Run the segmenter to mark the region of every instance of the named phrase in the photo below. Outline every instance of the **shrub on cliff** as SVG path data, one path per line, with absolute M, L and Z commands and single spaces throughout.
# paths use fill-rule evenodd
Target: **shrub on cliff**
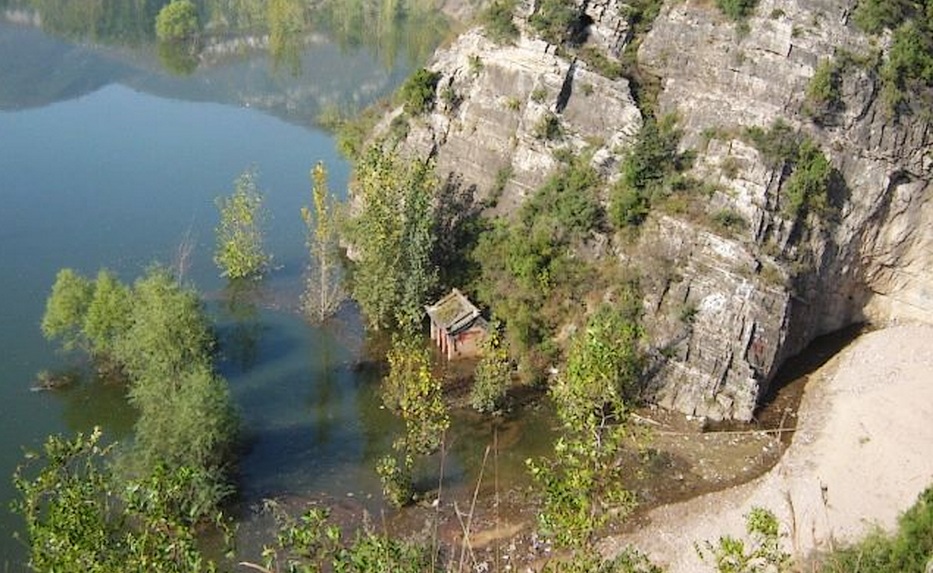
M 750 16 L 757 4 L 759 0 L 716 0 L 717 7 L 727 16 L 733 20 L 740 20 Z
M 510 43 L 516 39 L 519 35 L 519 31 L 513 20 L 513 13 L 515 5 L 515 0 L 496 0 L 491 3 L 483 12 L 480 19 L 485 31 L 486 36 L 490 39 L 501 44 Z
M 405 81 L 401 89 L 400 95 L 406 112 L 412 115 L 419 115 L 432 109 L 435 103 L 436 89 L 441 74 L 421 68 Z

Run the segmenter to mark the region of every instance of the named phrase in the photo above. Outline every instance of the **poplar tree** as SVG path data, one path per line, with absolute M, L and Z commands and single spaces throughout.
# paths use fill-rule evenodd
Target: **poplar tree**
M 319 161 L 311 171 L 312 189 L 312 208 L 302 207 L 300 215 L 307 228 L 307 246 L 309 250 L 310 262 L 309 274 L 302 300 L 302 308 L 311 320 L 322 322 L 335 313 L 346 296 L 340 272 L 338 252 L 339 244 L 338 221 L 338 205 L 328 188 L 326 167 Z

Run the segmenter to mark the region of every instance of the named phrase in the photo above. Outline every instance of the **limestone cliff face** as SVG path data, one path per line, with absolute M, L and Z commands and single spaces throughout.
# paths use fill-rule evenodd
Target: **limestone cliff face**
M 751 223 L 747 235 L 731 243 L 734 253 L 717 252 L 709 266 L 685 274 L 698 308 L 683 358 L 664 365 L 657 396 L 662 404 L 707 415 L 747 418 L 780 362 L 803 349 L 813 338 L 857 321 L 933 320 L 933 274 L 930 270 L 931 173 L 933 136 L 928 118 L 916 114 L 894 122 L 879 102 L 877 80 L 862 69 L 846 73 L 842 85 L 843 109 L 818 126 L 803 113 L 806 87 L 819 61 L 845 51 L 864 51 L 868 40 L 847 23 L 855 2 L 847 0 L 761 2 L 745 34 L 701 2 L 679 3 L 665 8 L 639 51 L 639 62 L 662 78 L 660 109 L 678 114 L 685 133 L 684 144 L 701 150 L 695 171 L 725 189 L 712 200 L 740 211 Z M 730 135 L 747 126 L 768 126 L 780 118 L 815 139 L 845 180 L 836 221 L 796 224 L 781 216 L 782 173 L 768 168 L 756 150 Z M 787 285 L 772 285 L 762 269 L 780 269 Z M 687 261 L 702 261 L 710 250 L 702 248 Z M 703 134 L 716 133 L 704 146 Z
M 608 253 L 652 271 L 643 286 L 653 354 L 651 396 L 662 405 L 695 415 L 748 420 L 783 359 L 800 351 L 815 337 L 858 321 L 933 320 L 933 204 L 933 134 L 928 113 L 892 119 L 880 104 L 878 78 L 863 69 L 848 70 L 842 76 L 842 106 L 818 125 L 804 112 L 806 87 L 820 61 L 842 52 L 866 52 L 869 40 L 847 22 L 856 0 L 762 0 L 743 31 L 706 1 L 689 0 L 667 4 L 638 50 L 639 66 L 660 78 L 659 112 L 676 114 L 684 134 L 682 146 L 697 153 L 691 174 L 717 186 L 706 207 L 708 215 L 724 209 L 741 215 L 749 225 L 727 234 L 692 218 L 654 213 L 643 226 L 636 247 L 615 245 Z M 520 204 L 558 164 L 553 157 L 556 144 L 536 136 L 537 127 L 549 113 L 558 117 L 566 135 L 560 146 L 576 149 L 595 144 L 594 162 L 610 177 L 643 122 L 626 80 L 609 80 L 578 63 L 556 56 L 553 46 L 524 38 L 512 46 L 495 46 L 474 30 L 438 53 L 429 67 L 441 73 L 438 110 L 413 122 L 404 144 L 411 153 L 435 156 L 440 174 L 458 173 L 482 195 L 505 184 L 497 212 L 505 214 Z M 770 165 L 741 135 L 748 125 L 766 128 L 779 118 L 817 142 L 845 182 L 834 191 L 835 216 L 794 221 L 781 213 L 786 172 Z M 631 39 L 622 1 L 592 0 L 584 4 L 592 24 L 588 40 L 612 57 Z

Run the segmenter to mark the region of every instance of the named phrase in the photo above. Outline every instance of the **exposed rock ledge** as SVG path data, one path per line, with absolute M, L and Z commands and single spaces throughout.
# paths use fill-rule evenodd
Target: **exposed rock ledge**
M 639 66 L 660 78 L 659 111 L 676 114 L 684 133 L 682 145 L 697 154 L 691 174 L 718 187 L 699 219 L 654 213 L 642 227 L 638 248 L 626 249 L 609 237 L 594 237 L 605 253 L 646 270 L 645 305 L 654 357 L 651 398 L 665 407 L 695 415 L 749 420 L 781 364 L 819 336 L 864 320 L 883 326 L 897 320 L 933 323 L 933 174 L 933 128 L 928 115 L 919 113 L 895 122 L 882 108 L 878 78 L 863 69 L 850 72 L 841 80 L 842 109 L 832 121 L 816 124 L 803 111 L 806 87 L 820 61 L 845 50 L 863 52 L 871 41 L 848 22 L 856 0 L 761 0 L 743 32 L 705 0 L 668 1 L 638 51 Z M 611 178 L 643 122 L 626 80 L 611 80 L 555 54 L 555 47 L 524 37 L 513 46 L 497 46 L 472 30 L 438 52 L 428 67 L 440 73 L 438 110 L 413 120 L 402 147 L 417 156 L 435 156 L 440 176 L 459 175 L 466 185 L 476 185 L 478 198 L 505 183 L 495 215 L 512 213 L 556 168 L 555 149 L 570 151 L 593 145 L 595 166 Z M 846 182 L 837 198 L 838 217 L 795 221 L 782 214 L 787 174 L 771 165 L 740 135 L 747 126 L 768 127 L 779 118 L 815 141 Z M 587 2 L 591 42 L 612 55 L 628 37 L 616 0 Z M 701 222 L 718 212 L 738 213 L 748 224 L 744 230 L 727 235 Z M 563 141 L 543 141 L 534 130 L 548 113 L 558 116 L 564 133 Z M 525 14 L 533 2 L 521 2 Z M 678 318 L 690 314 L 689 326 Z
M 744 538 L 745 515 L 755 506 L 769 508 L 779 517 L 785 550 L 797 557 L 828 549 L 832 544 L 857 541 L 876 524 L 890 531 L 899 515 L 916 501 L 917 495 L 933 482 L 933 355 L 933 326 L 898 326 L 864 335 L 812 376 L 801 405 L 797 432 L 786 454 L 770 472 L 745 485 L 649 511 L 635 533 L 606 540 L 602 549 L 611 554 L 632 543 L 671 573 L 713 571 L 695 553 L 693 542 L 715 541 L 721 534 Z

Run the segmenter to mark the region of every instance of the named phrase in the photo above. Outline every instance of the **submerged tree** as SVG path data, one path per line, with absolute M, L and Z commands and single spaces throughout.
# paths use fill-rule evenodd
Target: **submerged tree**
M 429 455 L 441 447 L 444 434 L 450 423 L 446 405 L 443 400 L 441 380 L 432 373 L 428 351 L 419 339 L 412 336 L 401 335 L 395 337 L 388 355 L 389 371 L 383 382 L 383 400 L 387 407 L 396 412 L 405 423 L 405 434 L 392 444 L 398 456 L 387 456 L 381 459 L 377 468 L 383 482 L 384 492 L 389 503 L 400 506 L 407 504 L 413 495 L 411 473 L 416 456 Z
M 354 191 L 360 207 L 359 213 L 350 220 L 350 236 L 356 261 L 352 278 L 352 293 L 372 329 L 399 328 L 413 333 L 417 330 L 424 315 L 423 306 L 436 285 L 438 272 L 430 260 L 435 241 L 432 199 L 438 186 L 429 163 L 403 160 L 393 152 L 374 145 L 358 162 Z
M 307 228 L 307 244 L 311 261 L 305 289 L 302 298 L 302 306 L 307 316 L 313 320 L 322 322 L 336 312 L 346 296 L 339 265 L 338 205 L 328 188 L 326 167 L 320 161 L 311 171 L 312 187 L 312 208 L 302 207 L 301 216 Z
M 254 169 L 247 169 L 236 179 L 234 192 L 229 197 L 219 197 L 216 202 L 220 213 L 220 223 L 216 230 L 217 244 L 214 261 L 222 271 L 221 275 L 231 279 L 260 278 L 271 263 L 272 257 L 264 251 L 264 226 L 267 215 L 264 205 L 264 197 L 257 185 L 258 175 Z

